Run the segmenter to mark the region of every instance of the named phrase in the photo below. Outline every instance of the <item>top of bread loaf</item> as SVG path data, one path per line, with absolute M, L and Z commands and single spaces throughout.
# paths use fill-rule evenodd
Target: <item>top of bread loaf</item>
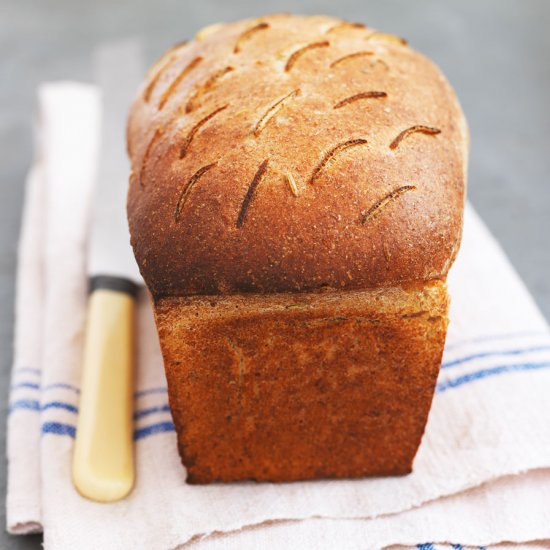
M 268 293 L 321 289 L 360 289 L 445 277 L 458 250 L 461 234 L 468 135 L 465 121 L 452 89 L 436 66 L 397 37 L 333 18 L 276 15 L 208 27 L 192 41 L 172 48 L 152 67 L 132 107 L 128 127 L 128 148 L 132 163 L 128 207 L 132 243 L 141 272 L 154 297 L 201 294 L 206 295 L 249 292 Z

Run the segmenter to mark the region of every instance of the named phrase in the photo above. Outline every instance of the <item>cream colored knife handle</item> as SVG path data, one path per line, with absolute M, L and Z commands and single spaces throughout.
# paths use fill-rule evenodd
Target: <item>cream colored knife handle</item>
M 121 499 L 128 495 L 134 483 L 133 430 L 133 329 L 134 297 L 128 293 L 100 288 L 91 293 L 89 300 L 79 412 L 73 461 L 73 480 L 77 489 L 83 496 L 96 501 L 109 502 Z

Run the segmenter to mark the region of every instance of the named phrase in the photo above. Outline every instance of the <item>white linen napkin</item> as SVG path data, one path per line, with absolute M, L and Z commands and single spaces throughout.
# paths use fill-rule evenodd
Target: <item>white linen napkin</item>
M 8 531 L 24 533 L 43 528 L 46 549 L 98 548 L 169 549 L 184 545 L 201 548 L 380 548 L 398 544 L 430 550 L 437 543 L 484 546 L 505 542 L 540 544 L 550 537 L 550 476 L 550 334 L 548 326 L 500 248 L 470 206 L 466 211 L 463 247 L 449 278 L 452 303 L 448 342 L 427 429 L 411 475 L 402 477 L 278 484 L 245 483 L 203 486 L 188 486 L 177 453 L 175 435 L 167 403 L 166 384 L 151 310 L 145 290 L 139 295 L 135 422 L 137 477 L 136 489 L 126 500 L 109 505 L 93 503 L 79 496 L 71 482 L 71 458 L 75 432 L 86 299 L 85 251 L 90 197 L 95 172 L 100 102 L 97 88 L 68 82 L 41 86 L 39 100 L 42 143 L 38 162 L 29 179 L 18 275 L 16 343 L 9 421 Z

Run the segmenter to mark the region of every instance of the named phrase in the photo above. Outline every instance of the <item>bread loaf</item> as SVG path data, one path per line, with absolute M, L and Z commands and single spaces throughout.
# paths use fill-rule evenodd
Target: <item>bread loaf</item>
M 466 123 L 452 89 L 435 65 L 394 36 L 333 18 L 275 15 L 206 28 L 192 41 L 173 47 L 152 67 L 131 109 L 128 126 L 128 149 L 132 164 L 128 202 L 130 231 L 136 258 L 152 297 L 168 381 L 169 397 L 181 455 L 191 483 L 248 479 L 278 481 L 328 477 L 348 477 L 409 472 L 426 423 L 445 340 L 448 302 L 445 278 L 460 245 L 468 142 Z

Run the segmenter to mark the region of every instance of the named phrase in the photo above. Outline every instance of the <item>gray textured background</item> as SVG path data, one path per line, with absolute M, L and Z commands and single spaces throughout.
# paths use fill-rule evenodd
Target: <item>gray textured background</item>
M 199 28 L 207 24 L 278 11 L 334 14 L 407 37 L 412 45 L 437 61 L 454 86 L 469 120 L 472 135 L 469 197 L 504 247 L 546 316 L 550 316 L 550 129 L 550 0 L 450 0 L 376 0 L 296 0 L 292 1 L 204 0 L 189 2 L 170 0 L 140 0 L 123 2 L 114 0 L 0 0 L 0 278 L 0 455 L 0 495 L 5 495 L 5 415 L 10 366 L 12 357 L 14 273 L 24 178 L 32 157 L 32 127 L 35 87 L 44 80 L 69 79 L 91 80 L 91 52 L 99 42 L 131 36 L 141 37 L 146 45 L 149 62 L 174 43 L 191 35 Z M 12 538 L 0 530 L 0 549 L 39 548 L 40 537 Z M 0 508 L 0 524 L 5 525 L 3 502 Z

